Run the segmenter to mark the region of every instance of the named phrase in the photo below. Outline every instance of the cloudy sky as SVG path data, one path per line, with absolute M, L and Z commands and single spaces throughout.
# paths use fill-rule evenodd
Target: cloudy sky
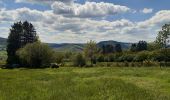
M 170 5 L 169 7 L 170 1 L 168 0 L 0 0 L 0 37 L 7 37 L 11 26 L 14 22 L 27 20 L 31 22 L 36 28 L 36 30 L 42 42 L 64 43 L 68 42 L 75 43 L 83 43 L 89 40 L 101 41 L 106 40 L 114 40 L 124 42 L 136 42 L 140 40 L 144 40 L 149 42 L 154 41 L 157 34 L 163 24 L 170 22 Z

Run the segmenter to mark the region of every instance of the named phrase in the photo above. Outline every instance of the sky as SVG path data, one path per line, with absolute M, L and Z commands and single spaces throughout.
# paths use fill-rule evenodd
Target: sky
M 170 5 L 169 7 L 170 1 L 168 0 L 0 0 L 0 37 L 7 38 L 10 31 L 11 26 L 14 22 L 23 21 L 27 21 L 31 22 L 35 26 L 37 33 L 39 37 L 42 42 L 55 43 L 84 43 L 90 40 L 93 40 L 97 42 L 101 41 L 112 40 L 123 42 L 136 42 L 140 40 L 144 40 L 145 41 L 150 42 L 154 41 L 157 35 L 159 30 L 161 30 L 162 25 L 167 24 L 165 23 L 170 23 Z

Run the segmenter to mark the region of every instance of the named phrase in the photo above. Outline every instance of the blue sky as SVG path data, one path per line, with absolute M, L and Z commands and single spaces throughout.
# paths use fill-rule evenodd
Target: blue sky
M 140 40 L 144 40 L 150 42 L 154 41 L 155 38 L 162 25 L 170 22 L 170 1 L 166 0 L 160 1 L 162 0 L 0 0 L 0 31 L 3 33 L 0 33 L 0 37 L 7 37 L 8 35 L 10 26 L 15 22 L 28 20 L 35 26 L 38 34 L 39 34 L 40 38 L 43 42 L 53 42 L 57 43 L 70 42 L 76 42 L 83 43 L 89 40 L 101 41 L 104 40 L 112 40 L 128 42 L 136 42 Z

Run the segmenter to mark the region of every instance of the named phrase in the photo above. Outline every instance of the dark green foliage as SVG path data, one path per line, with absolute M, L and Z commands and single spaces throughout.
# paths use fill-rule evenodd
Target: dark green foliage
M 101 54 L 97 56 L 97 61 L 100 62 L 104 62 L 104 55 Z
M 145 41 L 139 41 L 137 45 L 137 51 L 142 51 L 147 50 L 147 42 Z
M 36 36 L 36 32 L 32 24 L 27 22 L 26 20 L 24 23 L 20 22 L 13 23 L 15 24 L 11 27 L 7 42 L 7 53 L 8 57 L 7 60 L 7 64 L 11 65 L 12 64 L 19 64 L 20 62 L 18 56 L 16 55 L 16 51 L 20 48 L 25 46 L 28 43 L 32 43 L 36 41 L 37 41 L 38 37 Z
M 118 52 L 122 52 L 122 48 L 120 44 L 116 44 L 115 47 L 115 51 Z
M 134 59 L 135 55 L 133 54 L 125 54 L 127 53 L 123 54 L 123 55 L 119 57 L 119 61 L 123 62 L 127 61 L 128 62 L 132 62 Z
M 60 64 L 64 63 L 64 55 L 65 57 L 64 53 L 60 52 L 55 52 L 54 56 L 55 54 L 55 57 L 56 63 Z
M 137 45 L 135 43 L 131 45 L 130 51 L 135 52 L 137 51 Z
M 140 41 L 136 44 L 132 44 L 130 50 L 133 52 L 137 52 L 147 50 L 147 42 L 145 41 Z
M 148 54 L 150 53 L 146 51 L 142 51 L 140 52 L 135 56 L 134 61 L 141 62 L 142 62 L 147 59 L 148 59 Z
M 86 61 L 84 57 L 81 53 L 79 53 L 73 58 L 73 62 L 74 66 L 82 67 L 86 65 Z
M 102 50 L 103 54 L 109 54 L 114 52 L 114 46 L 112 45 L 106 44 L 108 45 L 104 45 L 102 46 Z
M 160 45 L 154 42 L 149 43 L 147 45 L 147 49 L 150 51 L 159 50 L 161 48 Z
M 43 44 L 39 42 L 34 42 L 36 43 L 28 44 L 24 47 L 25 48 L 20 49 L 17 51 L 17 55 L 18 55 L 21 61 L 23 66 L 30 68 L 41 68 L 47 66 L 45 65 L 49 65 L 49 64 L 54 62 L 55 60 L 55 58 L 54 51 L 45 44 Z
M 162 61 L 170 61 L 170 49 L 159 49 L 161 50 L 156 50 L 149 53 L 148 56 L 150 60 L 161 62 Z

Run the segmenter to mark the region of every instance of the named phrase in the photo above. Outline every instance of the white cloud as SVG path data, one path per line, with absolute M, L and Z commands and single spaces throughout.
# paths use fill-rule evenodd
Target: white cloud
M 139 40 L 153 41 L 154 40 L 157 33 L 155 30 L 157 30 L 164 24 L 170 22 L 170 10 L 164 10 L 157 12 L 154 16 L 147 20 L 139 22 L 133 22 L 126 19 L 115 20 L 111 21 L 103 20 L 103 19 L 98 21 L 90 18 L 69 17 L 61 16 L 64 14 L 57 14 L 55 13 L 51 10 L 44 11 L 34 10 L 27 8 L 19 8 L 15 10 L 10 10 L 4 9 L 0 11 L 0 24 L 1 36 L 7 37 L 8 32 L 10 27 L 14 22 L 21 20 L 27 20 L 31 22 L 35 26 L 40 37 L 43 42 L 85 42 L 91 39 L 94 40 L 98 41 L 105 40 L 115 40 L 120 41 L 135 42 Z M 97 7 L 97 9 L 101 9 L 99 8 Z M 85 9 L 84 6 L 83 9 Z M 95 8 L 90 8 L 93 9 Z
M 151 8 L 145 8 L 142 10 L 140 11 L 145 14 L 152 13 L 153 11 L 153 9 Z
M 60 14 L 66 17 L 79 17 L 83 18 L 94 17 L 101 17 L 105 16 L 118 14 L 123 13 L 130 11 L 130 8 L 129 8 L 125 6 L 116 5 L 109 3 L 99 2 L 101 3 L 91 2 L 87 2 L 84 4 L 80 4 L 74 3 L 70 5 L 68 5 L 62 2 L 54 2 L 51 7 L 52 7 L 53 10 L 55 14 Z
M 166 23 L 170 23 L 170 10 L 162 10 L 158 12 L 154 15 L 154 16 L 149 19 L 139 23 L 140 28 L 141 27 L 145 27 L 143 28 L 148 27 L 160 27 L 164 24 Z
M 22 3 L 22 2 L 26 3 L 30 3 L 35 4 L 33 3 L 42 4 L 40 3 L 46 4 L 50 4 L 56 1 L 59 2 L 57 1 L 62 2 L 68 4 L 70 4 L 74 2 L 75 1 L 77 0 L 15 0 L 16 3 Z

